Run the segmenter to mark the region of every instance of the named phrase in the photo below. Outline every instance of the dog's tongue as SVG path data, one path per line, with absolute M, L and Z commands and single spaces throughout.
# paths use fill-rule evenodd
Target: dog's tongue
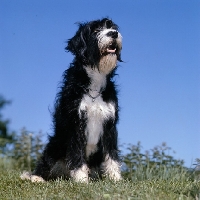
M 111 49 L 107 48 L 107 52 L 110 53 L 115 53 L 116 49 L 115 47 L 115 49 Z

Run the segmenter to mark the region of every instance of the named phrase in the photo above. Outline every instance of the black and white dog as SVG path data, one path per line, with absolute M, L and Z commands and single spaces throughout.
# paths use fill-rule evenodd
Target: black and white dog
M 49 137 L 49 142 L 44 150 L 43 154 L 37 165 L 36 170 L 30 175 L 26 172 L 20 177 L 23 179 L 27 178 L 34 182 L 55 179 L 59 177 L 66 178 L 71 178 L 76 181 L 88 182 L 89 177 L 94 177 L 95 173 L 99 177 L 106 176 L 116 181 L 121 179 L 120 167 L 117 143 L 117 139 L 118 135 L 116 125 L 118 121 L 118 100 L 115 85 L 112 79 L 115 74 L 117 65 L 117 61 L 121 61 L 122 37 L 118 30 L 118 26 L 109 19 L 105 18 L 103 19 L 79 24 L 79 28 L 74 37 L 68 40 L 68 44 L 66 50 L 71 52 L 75 57 L 69 68 L 64 73 L 61 89 L 57 96 L 53 115 L 54 131 L 54 135 Z

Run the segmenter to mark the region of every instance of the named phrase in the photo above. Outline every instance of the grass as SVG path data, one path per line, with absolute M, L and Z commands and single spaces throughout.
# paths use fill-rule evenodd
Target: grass
M 131 147 L 129 152 L 123 158 L 125 165 L 123 169 L 123 176 L 127 178 L 119 182 L 113 182 L 107 179 L 103 180 L 89 182 L 89 184 L 80 183 L 76 183 L 72 181 L 66 181 L 61 179 L 44 183 L 32 183 L 29 181 L 24 181 L 20 179 L 21 169 L 29 169 L 31 165 L 26 162 L 22 162 L 28 157 L 15 157 L 15 159 L 10 157 L 0 157 L 0 200 L 8 200 L 12 199 L 19 200 L 24 200 L 31 199 L 29 200 L 41 199 L 46 200 L 61 199 L 66 200 L 70 199 L 91 200 L 112 200 L 127 200 L 160 200 L 171 200 L 175 199 L 182 200 L 189 200 L 191 199 L 200 200 L 200 170 L 189 170 L 183 166 L 183 162 L 175 159 L 165 153 L 169 148 L 164 144 L 152 150 L 152 154 L 141 154 L 141 146 L 139 142 L 137 145 Z M 200 169 L 200 160 L 197 160 L 196 169 Z M 22 153 L 21 155 L 27 155 Z
M 81 183 L 77 183 L 70 181 L 58 180 L 50 182 L 42 183 L 32 183 L 28 181 L 23 181 L 19 178 L 20 174 L 20 171 L 10 169 L 6 170 L 2 168 L 0 175 L 1 184 L 0 185 L 0 199 L 6 200 L 7 199 L 49 199 L 66 199 L 64 200 L 73 199 L 90 200 L 98 199 L 96 200 L 107 199 L 143 199 L 149 199 L 147 200 L 156 199 L 180 199 L 200 199 L 200 181 L 191 180 L 188 178 L 165 180 L 161 178 L 156 180 L 153 179 L 140 181 L 138 180 L 132 181 L 124 180 L 116 183 L 109 180 L 98 181 L 87 184 Z

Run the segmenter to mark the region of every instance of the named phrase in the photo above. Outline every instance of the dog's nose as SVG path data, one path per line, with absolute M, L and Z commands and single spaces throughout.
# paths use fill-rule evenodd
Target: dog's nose
M 111 37 L 115 39 L 118 37 L 118 32 L 116 31 L 111 31 L 107 33 L 107 36 Z

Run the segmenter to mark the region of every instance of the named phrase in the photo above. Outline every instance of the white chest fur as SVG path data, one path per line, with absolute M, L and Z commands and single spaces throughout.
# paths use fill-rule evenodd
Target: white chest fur
M 95 101 L 87 94 L 85 94 L 82 99 L 81 104 L 80 102 L 79 113 L 81 118 L 81 111 L 85 111 L 87 114 L 87 124 L 85 132 L 87 138 L 86 155 L 88 158 L 91 153 L 94 153 L 97 149 L 97 144 L 101 135 L 103 134 L 103 125 L 106 120 L 110 118 L 114 118 L 115 116 L 115 106 L 113 102 L 109 102 L 109 103 L 104 102 L 101 96 L 101 95 L 96 98 Z M 88 74 L 91 78 L 91 82 L 90 87 L 91 91 L 90 96 L 94 96 L 98 93 L 95 91 L 100 91 L 106 84 L 106 79 L 105 75 L 101 74 L 97 71 L 89 69 L 90 70 L 86 69 L 88 73 Z

